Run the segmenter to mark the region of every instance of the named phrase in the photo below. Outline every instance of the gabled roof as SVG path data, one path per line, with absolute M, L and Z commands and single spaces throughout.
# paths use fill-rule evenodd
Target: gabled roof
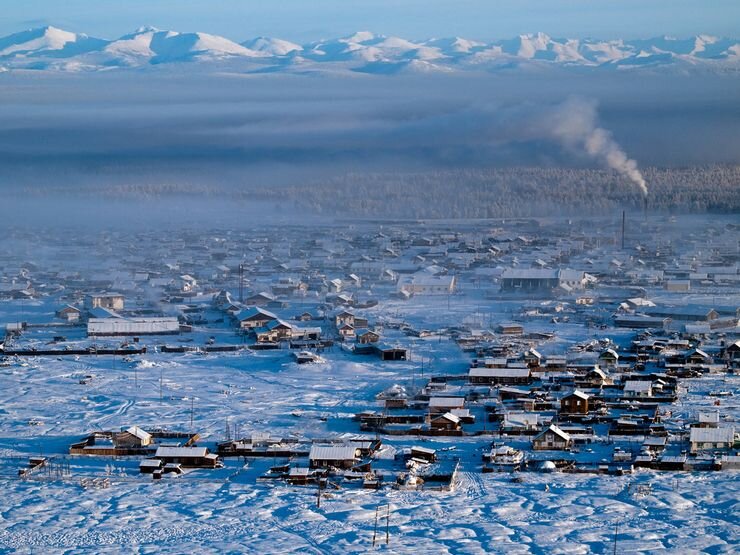
M 463 397 L 431 397 L 429 400 L 429 407 L 450 408 L 458 408 L 464 406 L 465 398 Z
M 115 311 L 101 307 L 96 307 L 89 310 L 89 314 L 92 319 L 120 318 L 122 318 L 120 314 Z
M 262 291 L 249 296 L 248 299 L 261 298 L 268 299 L 266 300 L 272 301 L 276 300 L 276 297 L 270 293 Z
M 194 457 L 198 457 L 202 458 L 206 456 L 207 452 L 207 447 L 181 447 L 159 446 L 157 449 L 155 456 L 158 458 L 182 458 L 186 457 L 190 458 Z
M 150 441 L 152 437 L 149 433 L 143 430 L 137 426 L 132 426 L 125 430 L 125 431 L 143 441 L 144 442 Z
M 460 418 L 450 412 L 447 412 L 433 419 L 434 420 L 438 420 L 442 419 L 447 420 L 455 424 L 459 424 L 460 422 Z
M 690 437 L 690 442 L 709 443 L 730 443 L 734 441 L 734 428 L 730 427 L 724 428 L 698 428 L 691 428 Z
M 624 382 L 623 391 L 646 392 L 650 390 L 652 386 L 652 382 L 643 380 L 628 380 Z
M 548 428 L 538 435 L 535 439 L 539 439 L 549 432 L 551 432 L 557 435 L 566 441 L 570 441 L 571 437 L 568 433 L 565 432 L 556 425 L 552 423 Z
M 236 316 L 239 321 L 242 321 L 250 319 L 254 319 L 260 316 L 267 319 L 277 320 L 277 316 L 269 311 L 264 310 L 259 307 L 249 307 L 239 312 Z
M 265 327 L 269 330 L 280 328 L 287 329 L 295 329 L 292 325 L 280 319 L 276 319 L 266 324 Z
M 317 460 L 340 461 L 353 460 L 356 458 L 357 450 L 356 446 L 346 444 L 332 445 L 313 444 L 310 449 L 309 458 L 311 460 Z

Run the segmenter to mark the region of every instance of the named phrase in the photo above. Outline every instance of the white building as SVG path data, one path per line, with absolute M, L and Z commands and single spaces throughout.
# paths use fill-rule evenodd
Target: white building
M 104 319 L 92 318 L 88 320 L 87 329 L 87 335 L 91 337 L 110 336 L 167 335 L 178 334 L 180 330 L 179 321 L 174 317 L 156 317 L 152 318 L 106 318 Z
M 431 275 L 425 272 L 422 272 L 399 278 L 397 285 L 397 292 L 412 295 L 448 295 L 454 293 L 457 285 L 455 276 L 448 275 L 440 276 Z

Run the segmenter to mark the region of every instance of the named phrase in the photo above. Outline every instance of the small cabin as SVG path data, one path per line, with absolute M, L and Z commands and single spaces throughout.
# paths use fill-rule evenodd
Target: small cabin
M 114 445 L 118 448 L 142 448 L 152 445 L 153 439 L 151 435 L 137 426 L 132 426 L 127 429 L 119 433 L 114 433 L 112 438 Z
M 590 396 L 582 391 L 576 390 L 568 395 L 564 396 L 561 400 L 561 407 L 560 411 L 565 414 L 584 415 L 588 414 L 589 410 L 589 402 Z
M 357 343 L 363 344 L 367 344 L 376 343 L 380 338 L 379 334 L 371 330 L 364 328 L 355 330 L 355 336 Z
M 430 424 L 431 429 L 437 431 L 457 431 L 461 430 L 461 419 L 450 412 L 446 412 L 431 419 Z
M 566 450 L 572 447 L 573 441 L 570 435 L 562 430 L 554 423 L 533 439 L 532 444 L 534 450 Z
M 410 452 L 411 458 L 425 461 L 429 463 L 434 463 L 436 460 L 436 450 L 429 448 L 416 446 L 412 446 Z
M 81 310 L 71 305 L 66 305 L 55 312 L 56 317 L 71 323 L 79 321 L 81 316 Z
M 600 353 L 598 359 L 598 364 L 603 368 L 612 369 L 616 369 L 618 365 L 619 357 L 618 353 L 613 349 L 609 348 Z
M 279 319 L 276 315 L 259 307 L 250 307 L 239 312 L 236 317 L 239 322 L 242 329 L 251 329 L 263 327 L 269 323 Z

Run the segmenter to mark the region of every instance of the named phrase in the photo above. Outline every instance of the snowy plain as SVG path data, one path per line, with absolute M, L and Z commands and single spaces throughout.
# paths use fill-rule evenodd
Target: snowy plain
M 738 487 L 740 476 L 737 472 L 660 472 L 640 470 L 629 476 L 525 472 L 517 483 L 510 474 L 480 474 L 480 454 L 488 441 L 476 438 L 436 438 L 422 444 L 437 447 L 455 445 L 464 462 L 452 492 L 343 489 L 325 491 L 318 509 L 315 488 L 268 484 L 255 480 L 273 461 L 227 459 L 225 469 L 195 472 L 155 482 L 138 474 L 138 459 L 62 458 L 69 444 L 95 429 L 116 429 L 134 424 L 187 430 L 192 425 L 208 446 L 225 439 L 227 427 L 245 436 L 252 431 L 307 438 L 348 437 L 359 432 L 350 415 L 372 406 L 375 394 L 390 385 L 420 383 L 422 357 L 428 373 L 465 373 L 469 359 L 452 341 L 432 338 L 415 342 L 409 361 L 382 364 L 335 349 L 325 352 L 326 364 L 298 366 L 285 351 L 204 355 L 148 353 L 125 361 L 121 357 L 33 358 L 0 369 L 0 472 L 4 499 L 0 517 L 0 549 L 20 553 L 181 553 L 186 551 L 292 553 L 363 553 L 371 551 L 377 509 L 381 517 L 375 550 L 398 553 L 612 553 L 616 536 L 618 553 L 732 553 L 738 551 Z M 370 315 L 386 313 L 430 328 L 448 307 L 447 300 L 416 299 L 410 303 L 389 300 L 370 310 Z M 691 382 L 679 408 L 687 417 L 711 403 L 705 393 L 720 386 L 737 390 L 737 377 L 710 376 Z M 43 454 L 69 462 L 71 476 L 39 475 L 20 481 L 15 474 L 28 457 Z M 452 299 L 448 314 L 461 317 L 489 310 L 498 318 L 506 317 L 507 305 L 492 303 L 486 308 L 473 293 Z M 576 324 L 563 326 L 560 339 L 548 348 L 555 351 L 584 335 Z M 52 309 L 48 304 L 24 302 L 26 319 L 44 319 Z M 111 487 L 99 489 L 81 486 L 81 477 L 108 477 Z M 740 404 L 731 397 L 721 409 L 737 416 Z M 12 318 L 20 308 L 18 302 L 4 303 L 5 316 Z M 94 376 L 87 386 L 78 383 L 85 375 Z

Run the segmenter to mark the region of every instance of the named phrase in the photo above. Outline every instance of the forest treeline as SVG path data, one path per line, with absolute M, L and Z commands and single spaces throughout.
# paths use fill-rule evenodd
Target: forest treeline
M 219 181 L 217 173 L 206 181 L 194 176 L 180 180 L 174 174 L 162 179 L 157 173 L 130 176 L 113 184 L 106 177 L 119 172 L 101 172 L 99 180 L 87 178 L 83 184 L 73 176 L 60 176 L 55 187 L 27 186 L 15 189 L 13 193 L 31 197 L 42 197 L 60 193 L 75 196 L 162 201 L 174 196 L 244 202 L 265 201 L 280 207 L 288 204 L 306 213 L 344 217 L 419 219 L 444 218 L 500 218 L 563 215 L 591 215 L 606 211 L 643 209 L 644 199 L 639 189 L 627 179 L 610 170 L 530 167 L 434 171 L 414 173 L 351 173 L 326 179 L 276 185 L 240 181 L 238 174 Z M 667 213 L 740 213 L 740 166 L 704 166 L 684 168 L 645 168 L 643 172 L 649 191 L 647 202 L 649 211 Z
M 639 189 L 626 179 L 608 170 L 540 168 L 510 168 L 506 169 L 443 171 L 409 174 L 387 173 L 350 174 L 315 183 L 260 190 L 257 195 L 263 199 L 278 201 L 289 199 L 299 206 L 316 213 L 365 217 L 418 218 L 505 218 L 560 214 L 567 215 L 584 215 L 604 211 L 643 208 L 644 199 Z M 675 169 L 647 168 L 643 173 L 650 189 L 647 201 L 649 210 L 663 212 L 702 212 L 740 213 L 740 166 L 713 166 Z

